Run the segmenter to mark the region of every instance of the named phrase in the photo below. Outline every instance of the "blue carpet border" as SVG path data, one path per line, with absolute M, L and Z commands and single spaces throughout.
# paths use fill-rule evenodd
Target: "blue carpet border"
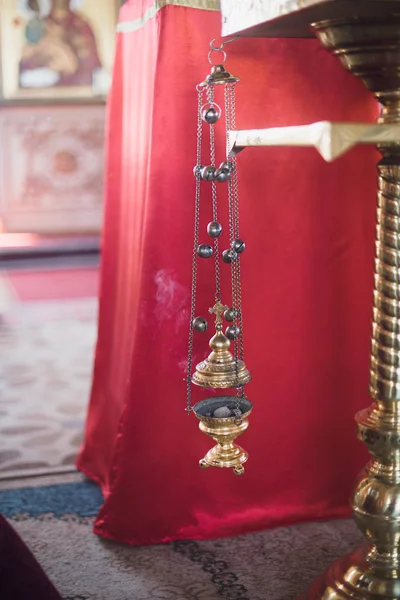
M 24 514 L 35 517 L 48 513 L 52 513 L 57 517 L 68 514 L 73 514 L 82 517 L 91 517 L 97 514 L 103 502 L 103 496 L 98 485 L 89 481 L 53 485 L 21 488 L 16 489 L 0 490 L 0 512 L 6 517 L 11 518 L 17 515 Z

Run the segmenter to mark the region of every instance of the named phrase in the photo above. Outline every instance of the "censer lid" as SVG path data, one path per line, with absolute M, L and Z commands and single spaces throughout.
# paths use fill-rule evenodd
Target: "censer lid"
M 196 385 L 209 388 L 231 388 L 244 385 L 251 380 L 251 375 L 243 361 L 234 357 L 229 350 L 230 344 L 230 340 L 220 331 L 217 332 L 210 341 L 209 345 L 212 351 L 206 359 L 198 364 L 195 371 L 192 376 L 192 382 Z
M 227 359 L 224 355 L 224 362 L 212 359 L 214 352 L 206 359 L 198 364 L 195 371 L 192 376 L 192 383 L 200 387 L 213 388 L 232 388 L 245 385 L 251 381 L 251 375 L 244 362 L 237 359 L 237 366 L 234 358 L 230 352 L 226 351 Z
M 213 65 L 210 73 L 203 82 L 199 84 L 200 87 L 204 87 L 208 85 L 217 85 L 229 83 L 235 83 L 241 80 L 235 76 L 225 69 L 225 67 L 221 64 L 218 65 Z

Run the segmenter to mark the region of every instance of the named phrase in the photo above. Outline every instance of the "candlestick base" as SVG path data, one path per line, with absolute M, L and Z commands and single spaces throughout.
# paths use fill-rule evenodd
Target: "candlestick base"
M 341 558 L 331 565 L 328 570 L 315 580 L 307 593 L 300 596 L 297 600 L 398 600 L 400 596 L 399 566 L 396 561 L 391 560 L 377 568 L 371 568 L 371 564 L 368 560 L 368 556 L 371 552 L 372 546 L 368 545 L 363 545 L 351 553 Z

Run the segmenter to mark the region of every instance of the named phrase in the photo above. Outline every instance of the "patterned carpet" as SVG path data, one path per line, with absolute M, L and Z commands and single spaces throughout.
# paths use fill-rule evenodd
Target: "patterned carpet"
M 0 486 L 0 508 L 32 551 L 65 600 L 217 600 L 223 598 L 230 600 L 295 600 L 299 593 L 305 590 L 312 579 L 336 558 L 354 548 L 362 540 L 351 520 L 305 524 L 226 539 L 196 542 L 177 542 L 163 545 L 143 547 L 128 547 L 95 537 L 91 530 L 95 515 L 102 501 L 98 488 L 78 474 L 36 481 L 35 487 L 21 488 L 21 482 L 14 482 L 12 490 Z
M 220 540 L 183 542 L 147 547 L 128 547 L 98 538 L 92 534 L 93 522 L 103 500 L 98 487 L 76 472 L 70 473 L 81 439 L 89 392 L 96 327 L 96 299 L 80 297 L 55 301 L 55 287 L 47 300 L 35 287 L 35 300 L 22 300 L 5 277 L 0 277 L 0 508 L 34 554 L 65 600 L 254 600 L 294 600 L 329 563 L 361 542 L 353 521 L 312 523 Z M 29 282 L 19 282 L 21 291 Z
M 71 470 L 81 442 L 87 403 L 89 396 L 96 326 L 97 302 L 95 298 L 76 298 L 53 300 L 20 301 L 3 276 L 0 287 L 0 479 L 17 475 Z

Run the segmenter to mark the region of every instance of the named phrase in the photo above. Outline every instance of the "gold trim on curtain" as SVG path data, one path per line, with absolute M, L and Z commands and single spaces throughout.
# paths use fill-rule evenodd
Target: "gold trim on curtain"
M 117 28 L 117 33 L 126 33 L 138 30 L 157 14 L 157 12 L 166 6 L 170 5 L 186 7 L 205 10 L 216 11 L 220 11 L 220 0 L 156 0 L 153 5 L 149 7 L 141 17 L 132 21 L 118 23 Z

